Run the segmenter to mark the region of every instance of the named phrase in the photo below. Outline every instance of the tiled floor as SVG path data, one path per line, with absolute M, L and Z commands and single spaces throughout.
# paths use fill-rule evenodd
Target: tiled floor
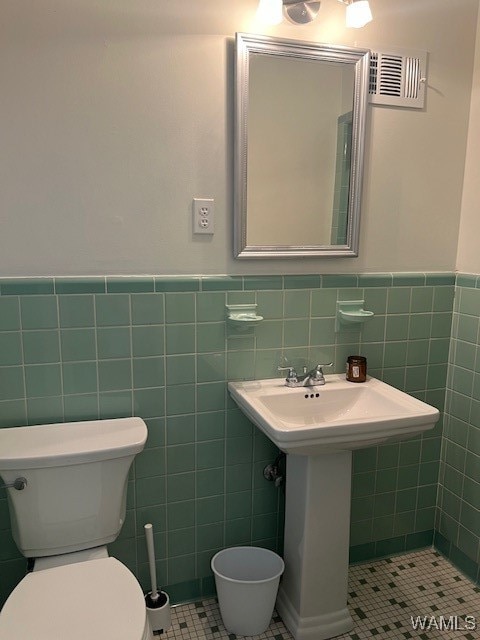
M 433 550 L 429 549 L 351 567 L 349 575 L 349 605 L 355 626 L 350 633 L 338 636 L 338 640 L 361 640 L 374 637 L 378 640 L 417 638 L 421 640 L 460 640 L 480 640 L 480 589 L 463 576 L 446 560 Z M 236 636 L 228 632 L 223 625 L 216 600 L 212 599 L 172 608 L 172 627 L 163 636 L 164 640 L 235 640 Z M 292 636 L 286 629 L 279 617 L 275 614 L 268 631 L 256 638 L 260 640 L 291 640 Z M 412 618 L 424 617 L 431 628 L 421 631 L 412 627 Z M 470 630 L 471 621 L 467 616 L 476 616 L 478 628 Z

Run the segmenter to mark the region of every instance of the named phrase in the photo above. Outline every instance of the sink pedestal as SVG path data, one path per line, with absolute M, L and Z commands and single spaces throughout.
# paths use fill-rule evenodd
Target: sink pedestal
M 284 552 L 285 570 L 277 600 L 277 610 L 296 640 L 323 640 L 350 631 L 354 626 L 347 607 L 350 513 L 352 451 L 343 451 L 311 456 L 287 454 L 286 511 Z

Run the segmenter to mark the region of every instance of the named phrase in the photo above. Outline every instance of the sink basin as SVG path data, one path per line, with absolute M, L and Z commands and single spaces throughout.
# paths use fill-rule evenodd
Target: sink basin
M 229 383 L 228 388 L 232 397 L 246 415 L 259 428 L 283 451 L 303 455 L 314 455 L 322 452 L 354 449 L 411 437 L 433 427 L 439 417 L 438 410 L 374 378 L 370 378 L 364 383 L 353 383 L 345 381 L 345 375 L 326 375 L 325 386 L 287 388 L 283 379 L 275 379 Z

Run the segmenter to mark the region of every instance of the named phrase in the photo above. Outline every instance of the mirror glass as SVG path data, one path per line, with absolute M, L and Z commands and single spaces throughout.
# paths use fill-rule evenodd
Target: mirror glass
M 368 51 L 362 50 L 237 34 L 235 214 L 235 255 L 243 258 L 331 255 L 354 256 L 358 254 L 358 232 L 363 149 L 367 92 Z

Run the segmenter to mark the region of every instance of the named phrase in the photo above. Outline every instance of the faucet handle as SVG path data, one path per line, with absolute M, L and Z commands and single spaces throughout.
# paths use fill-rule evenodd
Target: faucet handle
M 280 372 L 285 371 L 289 372 L 287 373 L 288 377 L 297 377 L 297 374 L 295 368 L 291 366 L 283 367 L 278 366 L 276 370 Z
M 317 372 L 323 373 L 323 367 L 328 367 L 333 366 L 334 363 L 332 362 L 328 363 L 324 363 L 318 364 L 314 367 L 314 371 L 319 371 Z
M 297 373 L 294 367 L 289 366 L 285 367 L 282 367 L 278 366 L 277 369 L 279 372 L 283 371 L 287 371 L 286 384 L 287 386 L 291 386 L 295 385 L 298 381 Z
M 332 366 L 334 362 L 329 362 L 331 363 L 326 363 L 318 364 L 309 372 L 310 380 L 314 382 L 319 382 L 320 384 L 324 384 L 325 380 L 323 371 L 323 367 Z

